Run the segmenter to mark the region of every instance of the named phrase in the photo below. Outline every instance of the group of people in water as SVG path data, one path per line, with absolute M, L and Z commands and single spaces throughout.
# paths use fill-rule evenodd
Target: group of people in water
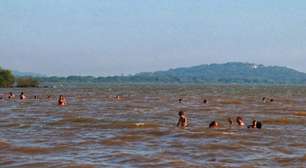
M 63 106 L 67 104 L 66 98 L 62 95 L 60 95 L 57 102 L 59 106 Z M 9 92 L 8 97 L 6 98 L 11 99 L 16 99 L 16 95 L 12 92 Z M 25 92 L 21 92 L 19 95 L 19 99 L 22 100 L 26 99 L 27 98 L 24 93 Z M 38 95 L 37 97 L 35 94 L 34 99 L 38 99 Z M 50 99 L 51 99 L 51 97 L 49 94 L 47 98 Z M 2 95 L 0 98 L 1 99 L 3 99 Z
M 188 127 L 189 123 L 188 124 L 188 119 L 184 111 L 180 111 L 178 112 L 179 118 L 177 123 L 177 127 L 184 128 Z M 247 126 L 247 128 L 256 128 L 261 129 L 262 127 L 262 123 L 261 121 L 253 120 L 252 124 Z M 66 98 L 62 95 L 60 95 L 58 99 L 57 104 L 60 106 L 65 106 L 67 103 Z M 237 118 L 236 116 L 236 123 L 241 127 L 245 127 L 245 124 L 242 117 L 238 116 Z M 217 121 L 213 120 L 215 121 L 211 121 L 209 125 L 209 128 L 219 128 L 220 126 L 220 125 Z M 262 99 L 263 103 L 269 102 L 273 102 L 274 101 L 272 98 L 268 98 L 264 97 Z M 27 98 L 24 93 L 25 92 L 21 92 L 18 99 L 23 100 Z M 11 92 L 8 95 L 8 99 L 16 99 L 16 95 Z M 233 125 L 233 121 L 232 118 L 228 118 L 228 122 L 230 127 Z M 205 98 L 202 103 L 207 104 L 208 102 Z M 177 100 L 179 101 L 177 102 L 182 103 L 183 99 L 181 98 Z M 120 96 L 116 96 L 115 99 L 120 100 L 121 98 Z M 34 99 L 38 99 L 38 96 L 34 96 Z M 50 95 L 46 98 L 51 99 L 51 96 Z M 0 97 L 0 99 L 3 99 L 3 97 Z
M 189 123 L 188 124 L 188 119 L 184 111 L 180 111 L 178 112 L 179 118 L 177 123 L 177 127 L 184 128 L 188 127 Z M 247 125 L 247 128 L 254 128 L 261 129 L 262 127 L 262 123 L 261 121 L 253 120 L 251 125 Z M 245 127 L 245 124 L 242 117 L 238 116 L 237 118 L 236 116 L 236 123 L 237 123 L 239 127 Z M 213 120 L 215 121 L 211 121 L 209 125 L 209 128 L 219 128 L 220 126 L 220 125 L 217 121 Z M 263 103 L 272 102 L 274 101 L 274 99 L 265 97 L 262 98 Z M 230 127 L 233 125 L 233 121 L 232 118 L 228 118 L 228 122 Z M 208 102 L 207 99 L 204 99 L 203 102 L 205 104 L 209 103 Z M 180 103 L 182 103 L 183 99 L 181 98 L 179 98 L 178 101 Z
M 189 123 L 188 124 L 188 119 L 184 111 L 180 111 L 178 112 L 179 118 L 177 123 L 177 127 L 184 128 L 188 127 Z M 262 124 L 261 121 L 253 120 L 252 124 L 247 126 L 247 128 L 256 128 L 260 129 L 262 128 Z M 236 119 L 237 124 L 241 127 L 245 127 L 245 124 L 242 117 L 238 116 Z M 209 128 L 219 128 L 220 126 L 220 125 L 217 121 L 213 121 L 209 123 Z M 232 118 L 228 118 L 229 126 L 231 127 L 233 125 L 233 121 Z

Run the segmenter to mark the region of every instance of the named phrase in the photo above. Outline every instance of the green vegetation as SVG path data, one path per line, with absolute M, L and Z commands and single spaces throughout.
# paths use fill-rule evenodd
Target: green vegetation
M 0 66 L 0 88 L 15 87 L 13 86 L 22 87 L 37 87 L 39 86 L 39 82 L 38 80 L 31 77 L 24 77 L 16 78 L 13 74 L 13 72 L 9 70 L 3 69 Z M 15 86 L 15 82 L 17 82 L 17 83 Z
M 15 77 L 14 76 L 10 70 L 8 70 L 2 69 L 0 66 L 0 87 L 11 87 L 13 86 L 15 81 Z
M 30 77 L 21 77 L 23 78 L 18 78 L 17 81 L 17 87 L 38 87 L 39 85 L 39 81 Z

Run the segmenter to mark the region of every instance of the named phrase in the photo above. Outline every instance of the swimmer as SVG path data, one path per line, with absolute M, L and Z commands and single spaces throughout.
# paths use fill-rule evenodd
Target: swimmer
M 228 118 L 229 125 L 232 126 L 233 122 L 232 118 Z
M 270 102 L 274 102 L 274 99 L 272 98 L 271 97 Z
M 26 99 L 26 95 L 25 97 L 24 92 L 21 92 L 19 96 L 20 100 L 22 100 Z
M 16 97 L 15 94 L 14 94 L 11 92 L 9 92 L 8 100 L 9 99 L 14 99 Z
M 117 100 L 121 100 L 122 98 L 122 97 L 117 95 L 118 96 L 113 97 Z
M 209 124 L 209 128 L 218 128 L 219 127 L 219 123 L 215 121 L 213 121 Z
M 247 128 L 256 128 L 257 124 L 257 120 L 253 120 L 252 125 L 248 125 Z
M 38 99 L 38 95 L 37 97 L 35 94 L 34 99 Z
M 179 111 L 178 116 L 179 114 L 178 124 L 177 122 L 177 127 L 184 128 L 188 126 L 187 116 L 186 118 L 185 113 L 184 111 Z
M 204 104 L 207 104 L 208 102 L 205 98 L 203 101 Z
M 62 95 L 60 95 L 58 101 L 58 105 L 62 106 L 66 105 L 67 102 L 66 101 L 65 97 Z
M 257 121 L 256 126 L 256 128 L 261 129 L 262 127 L 262 123 L 259 121 Z
M 238 124 L 240 126 L 244 126 L 246 124 L 243 122 L 243 118 L 239 116 L 236 118 L 237 125 Z
M 179 103 L 182 103 L 182 100 L 184 99 L 180 98 L 178 99 Z
M 51 99 L 51 95 L 48 95 L 47 98 L 48 99 L 50 100 Z
M 262 100 L 263 103 L 267 103 L 268 99 L 269 98 L 263 97 Z

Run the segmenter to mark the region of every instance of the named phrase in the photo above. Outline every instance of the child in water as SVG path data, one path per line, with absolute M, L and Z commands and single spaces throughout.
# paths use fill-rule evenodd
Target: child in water
M 177 122 L 177 127 L 184 128 L 188 126 L 187 116 L 186 118 L 184 111 L 179 111 L 178 116 L 179 114 L 178 124 Z
M 66 101 L 65 97 L 62 95 L 60 95 L 58 101 L 58 105 L 62 106 L 66 105 L 67 102 Z

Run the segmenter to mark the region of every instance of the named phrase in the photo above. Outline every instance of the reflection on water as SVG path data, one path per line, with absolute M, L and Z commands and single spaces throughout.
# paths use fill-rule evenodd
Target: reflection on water
M 77 167 L 81 168 L 104 167 L 154 167 L 306 167 L 306 87 L 220 86 L 142 86 L 107 86 L 57 89 L 27 89 L 23 90 L 30 99 L 24 101 L 0 99 L 0 167 L 29 167 L 33 168 L 50 167 Z M 242 116 L 249 125 L 254 118 L 263 122 L 263 129 L 248 129 L 235 126 L 230 127 L 226 119 Z M 179 129 L 175 127 L 178 110 L 185 110 L 190 120 L 190 126 L 186 129 Z M 67 97 L 68 106 L 62 107 L 56 106 L 57 95 L 63 94 Z M 222 126 L 218 129 L 208 129 L 208 125 L 211 120 L 217 120 Z M 271 97 L 276 101 L 263 103 L 261 97 Z M 10 89 L 0 89 L 0 95 L 8 93 Z M 35 100 L 33 95 L 38 95 L 40 99 Z M 182 103 L 178 103 L 178 98 L 183 98 Z M 46 99 L 48 95 L 52 96 L 51 100 Z M 208 100 L 207 104 L 202 103 L 204 99 Z M 120 94 L 120 99 L 113 98 Z M 12 90 L 17 93 L 21 90 Z

